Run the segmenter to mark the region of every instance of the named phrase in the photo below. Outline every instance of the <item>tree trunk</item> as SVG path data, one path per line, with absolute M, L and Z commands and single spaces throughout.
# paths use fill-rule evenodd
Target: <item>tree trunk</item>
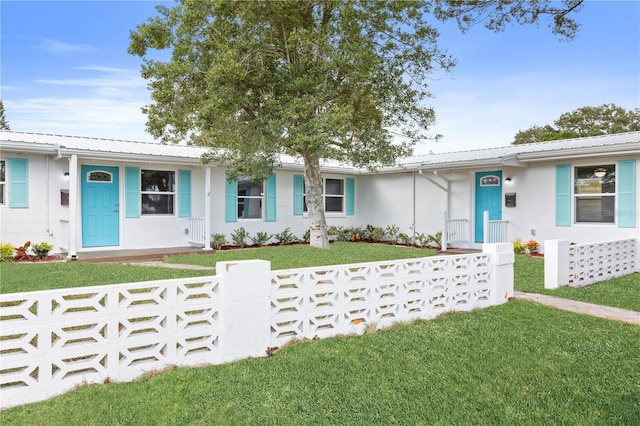
M 305 168 L 304 178 L 305 180 L 305 188 L 307 211 L 309 216 L 310 226 L 310 246 L 318 248 L 329 249 L 329 241 L 327 235 L 327 228 L 325 214 L 323 195 L 323 182 L 320 170 L 320 162 L 318 157 L 314 156 L 304 156 Z

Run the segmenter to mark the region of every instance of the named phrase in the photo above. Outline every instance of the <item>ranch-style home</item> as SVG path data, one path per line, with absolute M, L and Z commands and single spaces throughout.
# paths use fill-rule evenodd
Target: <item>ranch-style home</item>
M 53 243 L 55 252 L 68 254 L 68 258 L 81 258 L 83 253 L 100 250 L 207 246 L 212 233 L 229 234 L 242 226 L 252 235 L 260 231 L 272 234 L 289 229 L 300 238 L 309 226 L 305 210 L 302 162 L 286 156 L 266 182 L 252 182 L 248 179 L 226 182 L 224 165 L 201 166 L 200 158 L 205 148 L 57 135 L 0 131 L 0 241 L 18 246 L 27 241 Z M 399 160 L 396 166 L 373 172 L 330 162 L 323 164 L 325 208 L 328 224 L 347 227 L 396 225 L 406 234 L 443 232 L 447 246 L 478 248 L 483 241 L 510 242 L 517 238 L 528 240 L 566 239 L 578 243 L 640 236 L 640 173 L 636 170 L 640 161 L 640 131 L 621 134 L 450 153 L 423 155 Z

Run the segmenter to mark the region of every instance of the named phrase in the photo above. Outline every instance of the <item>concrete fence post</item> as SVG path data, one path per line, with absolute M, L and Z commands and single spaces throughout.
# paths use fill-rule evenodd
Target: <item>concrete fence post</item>
M 509 243 L 502 243 L 486 244 L 482 245 L 483 253 L 488 253 L 493 254 L 491 267 L 492 285 L 495 290 L 494 293 L 493 304 L 498 305 L 507 302 L 514 294 L 514 264 L 515 258 L 513 244 Z
M 640 238 L 639 238 L 635 235 L 631 235 L 631 238 L 635 240 L 635 272 L 640 272 Z
M 266 351 L 270 343 L 270 286 L 271 282 L 270 267 L 270 262 L 262 260 L 248 260 L 246 261 L 228 261 L 216 263 L 216 274 L 221 277 L 221 298 L 222 302 L 220 343 L 222 362 L 228 362 L 244 358 L 266 356 Z
M 556 289 L 562 286 L 568 285 L 569 281 L 569 240 L 544 240 L 544 289 Z
M 490 237 L 489 218 L 489 212 L 484 210 L 483 215 L 483 243 L 490 243 Z

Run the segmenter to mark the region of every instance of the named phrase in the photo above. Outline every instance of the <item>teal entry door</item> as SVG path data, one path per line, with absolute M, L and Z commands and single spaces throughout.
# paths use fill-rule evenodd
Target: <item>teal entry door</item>
M 483 211 L 489 211 L 489 220 L 502 220 L 502 171 L 493 171 L 491 172 L 480 172 L 476 173 L 476 190 L 475 213 L 475 242 L 483 242 L 484 227 L 483 218 Z
M 118 167 L 94 166 L 83 166 L 81 168 L 81 197 L 82 247 L 115 246 L 119 245 L 119 202 Z

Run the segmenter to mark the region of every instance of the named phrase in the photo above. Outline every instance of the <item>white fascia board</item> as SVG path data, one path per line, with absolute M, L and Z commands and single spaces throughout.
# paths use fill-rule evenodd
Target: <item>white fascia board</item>
M 519 154 L 517 159 L 523 162 L 536 162 L 582 158 L 612 156 L 638 155 L 640 152 L 640 142 L 629 144 L 591 147 L 550 151 Z

